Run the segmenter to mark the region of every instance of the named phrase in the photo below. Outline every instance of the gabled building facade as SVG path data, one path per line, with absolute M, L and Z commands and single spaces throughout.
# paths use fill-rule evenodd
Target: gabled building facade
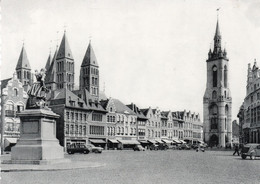
M 240 108 L 238 115 L 239 119 L 240 130 L 241 134 L 240 135 L 240 139 L 241 143 L 260 143 L 260 72 L 259 68 L 256 61 L 255 61 L 253 66 L 251 68 L 251 64 L 248 64 L 247 84 L 246 89 L 246 96 L 242 105 Z
M 4 101 L 1 102 L 1 108 L 2 106 L 4 111 L 3 115 L 1 112 L 1 115 L 4 120 L 4 135 L 3 133 L 4 141 L 4 148 L 6 151 L 10 151 L 11 146 L 15 145 L 17 140 L 20 136 L 20 119 L 17 115 L 17 114 L 25 109 L 26 104 L 28 97 L 26 92 L 23 87 L 23 85 L 17 77 L 17 73 L 14 73 L 13 77 L 8 79 L 2 80 L 1 83 L 1 89 Z M 3 123 L 2 121 L 1 124 Z

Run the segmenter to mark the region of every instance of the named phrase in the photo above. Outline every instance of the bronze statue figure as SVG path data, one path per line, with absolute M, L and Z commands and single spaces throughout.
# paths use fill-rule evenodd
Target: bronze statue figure
M 33 83 L 33 84 L 30 89 L 29 89 L 27 93 L 29 97 L 27 102 L 26 109 L 32 109 L 47 108 L 46 103 L 46 93 L 50 92 L 48 91 L 50 90 L 46 88 L 44 81 L 46 75 L 45 72 L 46 72 L 45 69 L 41 69 L 39 73 L 36 69 L 35 72 L 35 76 L 37 81 Z

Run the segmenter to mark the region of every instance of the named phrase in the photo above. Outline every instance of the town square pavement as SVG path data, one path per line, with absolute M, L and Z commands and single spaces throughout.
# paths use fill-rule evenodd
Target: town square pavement
M 233 156 L 231 151 L 215 151 L 197 152 L 193 150 L 178 150 L 156 151 L 144 151 L 140 152 L 129 150 L 109 150 L 99 154 L 82 154 L 66 155 L 65 157 L 70 159 L 75 162 L 74 167 L 66 166 L 62 169 L 54 169 L 39 171 L 23 171 L 15 170 L 8 172 L 1 172 L 1 184 L 47 184 L 57 183 L 68 184 L 100 184 L 134 184 L 144 184 L 185 183 L 203 183 L 207 184 L 214 183 L 227 183 L 231 184 L 246 183 L 255 184 L 260 182 L 260 158 L 253 160 L 248 159 L 244 160 L 237 156 Z M 89 165 L 89 167 L 75 167 L 75 163 Z M 91 167 L 91 163 L 96 164 L 96 167 Z M 53 169 L 58 167 L 54 165 Z

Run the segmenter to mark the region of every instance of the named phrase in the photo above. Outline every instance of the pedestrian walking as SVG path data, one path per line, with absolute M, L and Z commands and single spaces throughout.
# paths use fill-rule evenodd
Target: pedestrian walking
M 234 156 L 237 152 L 238 156 L 240 155 L 239 152 L 239 148 L 238 144 L 235 144 L 235 150 L 233 154 Z

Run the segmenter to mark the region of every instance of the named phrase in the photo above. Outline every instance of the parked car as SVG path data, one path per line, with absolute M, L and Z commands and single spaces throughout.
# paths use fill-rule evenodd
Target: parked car
M 81 153 L 88 154 L 90 151 L 85 145 L 81 144 L 70 144 L 72 145 L 68 145 L 67 148 L 67 152 L 68 154 Z
M 183 144 L 179 147 L 183 150 L 190 150 L 190 148 L 187 144 Z
M 90 151 L 91 152 L 98 153 L 102 153 L 103 148 L 101 147 L 97 147 L 91 144 L 88 144 L 86 145 L 87 147 Z
M 150 146 L 150 150 L 159 150 L 159 146 L 157 144 L 153 144 Z
M 136 145 L 133 149 L 135 151 L 145 151 L 145 148 L 144 147 L 140 145 Z
M 159 150 L 167 150 L 168 149 L 168 145 L 164 143 L 163 144 L 159 144 L 158 147 Z
M 260 157 L 260 144 L 255 144 L 251 143 L 253 144 L 247 144 L 242 147 L 241 154 L 242 159 L 246 159 L 248 155 L 250 158 L 251 159 L 255 159 L 256 157 Z
M 171 144 L 172 145 L 167 145 L 168 147 L 168 149 L 173 149 L 173 150 L 177 149 L 177 145 Z

